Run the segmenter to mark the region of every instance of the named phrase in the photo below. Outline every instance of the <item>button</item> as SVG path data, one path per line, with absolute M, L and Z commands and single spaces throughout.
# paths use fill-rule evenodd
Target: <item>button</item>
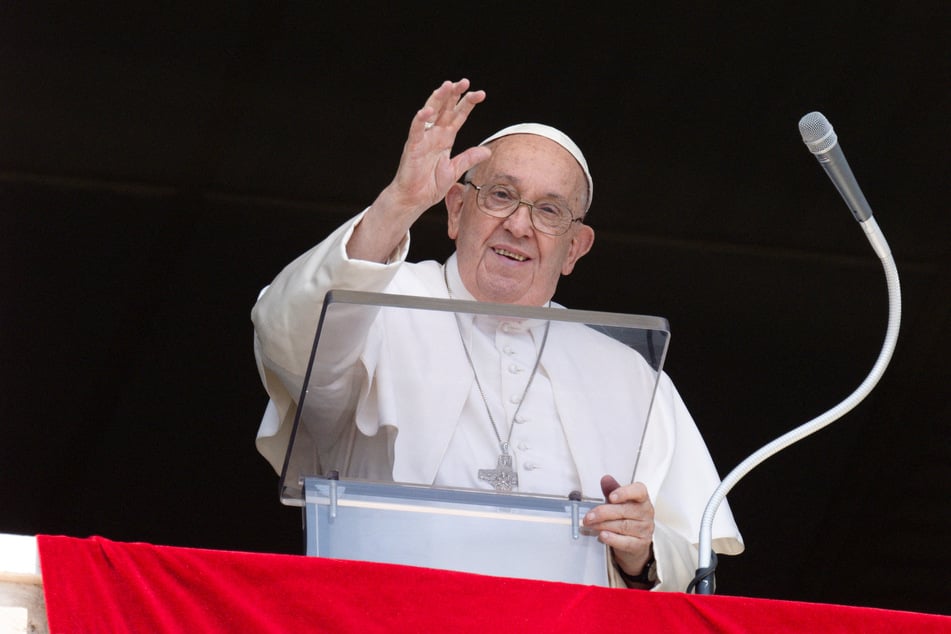
M 508 371 L 512 374 L 517 374 L 523 371 L 523 368 L 517 364 L 513 363 L 508 367 Z
M 521 396 L 519 395 L 512 395 L 509 400 L 513 404 L 518 404 L 521 400 Z
M 504 345 L 503 350 L 504 354 L 511 356 L 515 354 L 515 350 L 509 345 Z
M 516 416 L 514 420 L 515 423 L 519 424 L 523 424 L 529 421 L 530 419 L 526 416 L 521 414 L 517 416 Z
M 536 463 L 532 462 L 528 462 L 524 464 L 524 469 L 528 471 L 533 471 L 540 468 Z
M 530 448 L 528 444 L 523 441 L 519 443 L 517 447 L 519 450 L 524 451 L 528 450 Z

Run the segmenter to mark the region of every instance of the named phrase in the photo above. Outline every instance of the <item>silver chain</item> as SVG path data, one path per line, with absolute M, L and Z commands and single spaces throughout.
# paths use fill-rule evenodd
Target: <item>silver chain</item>
M 474 379 L 487 413 L 489 419 L 503 455 L 508 455 L 511 439 L 515 426 L 518 414 L 530 388 L 539 367 L 541 358 L 547 343 L 551 322 L 546 322 L 545 330 L 535 363 L 527 384 L 515 410 L 506 440 L 502 440 L 498 427 L 491 412 L 485 393 L 478 376 L 477 371 L 466 343 L 458 313 L 454 313 L 462 346 L 473 374 Z M 445 263 L 443 267 L 445 282 L 450 299 L 453 299 L 452 293 L 448 281 Z

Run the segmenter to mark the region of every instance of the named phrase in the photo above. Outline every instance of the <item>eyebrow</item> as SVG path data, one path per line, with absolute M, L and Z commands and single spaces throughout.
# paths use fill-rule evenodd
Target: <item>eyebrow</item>
M 520 178 L 509 174 L 501 173 L 497 173 L 487 178 L 493 184 L 501 184 L 508 183 L 518 188 L 522 181 Z M 554 192 L 550 192 L 539 198 L 542 200 L 551 199 L 555 199 L 570 206 L 570 199 L 564 195 Z

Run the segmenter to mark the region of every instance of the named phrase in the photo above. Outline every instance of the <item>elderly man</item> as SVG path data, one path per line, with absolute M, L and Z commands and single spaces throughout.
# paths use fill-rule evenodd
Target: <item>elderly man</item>
M 413 119 L 396 175 L 369 208 L 289 265 L 261 295 L 252 313 L 260 372 L 271 399 L 257 438 L 260 451 L 279 469 L 307 356 L 325 293 L 334 288 L 424 295 L 533 306 L 550 305 L 561 275 L 567 275 L 594 244 L 594 231 L 583 221 L 593 196 L 593 181 L 581 151 L 566 135 L 545 125 L 521 124 L 504 129 L 477 146 L 451 156 L 456 134 L 486 93 L 469 90 L 469 81 L 443 82 Z M 580 455 L 558 425 L 535 426 L 531 441 L 556 463 L 568 465 L 587 460 L 586 469 L 602 469 L 601 491 L 607 500 L 584 517 L 585 530 L 611 548 L 616 569 L 611 583 L 621 586 L 682 591 L 692 576 L 696 560 L 695 542 L 703 504 L 719 482 L 706 447 L 669 379 L 662 375 L 644 451 L 654 452 L 642 481 L 621 485 L 606 471 L 599 455 Z M 471 476 L 488 463 L 476 449 L 494 434 L 506 456 L 510 448 L 503 438 L 519 421 L 518 409 L 497 421 L 470 354 L 474 385 L 457 421 L 418 437 L 438 444 L 430 471 L 409 471 L 402 464 L 397 436 L 383 427 L 400 425 L 397 435 L 413 438 L 412 422 L 355 422 L 344 459 L 367 466 L 351 476 L 398 479 L 410 472 L 425 485 L 480 486 Z M 410 228 L 424 212 L 444 199 L 448 215 L 448 233 L 457 251 L 446 263 L 405 263 Z M 727 507 L 720 510 L 713 540 L 717 551 L 735 554 L 743 550 L 741 539 Z M 547 330 L 522 397 L 531 391 L 552 397 L 553 384 L 538 369 L 547 338 Z M 379 375 L 374 365 L 381 355 L 363 353 L 360 358 L 365 367 L 365 394 L 371 394 Z M 568 469 L 550 475 L 564 491 L 580 487 L 579 476 Z M 378 325 L 376 333 L 363 333 L 358 347 L 381 347 L 386 324 Z M 516 489 L 522 492 L 545 492 L 526 475 Z M 561 417 L 548 397 L 550 421 Z M 427 462 L 414 455 L 414 466 Z

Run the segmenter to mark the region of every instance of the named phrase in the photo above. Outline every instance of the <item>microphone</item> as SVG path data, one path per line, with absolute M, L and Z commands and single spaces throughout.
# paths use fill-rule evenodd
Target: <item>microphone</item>
M 813 112 L 802 117 L 799 123 L 799 130 L 807 147 L 816 157 L 846 202 L 882 263 L 885 275 L 889 300 L 889 312 L 885 338 L 878 358 L 863 382 L 844 400 L 828 411 L 778 437 L 749 456 L 732 470 L 722 481 L 709 500 L 702 516 L 698 542 L 699 549 L 697 574 L 685 591 L 700 594 L 713 594 L 715 587 L 716 556 L 712 549 L 712 527 L 716 512 L 726 495 L 743 477 L 768 458 L 836 421 L 858 405 L 878 383 L 890 361 L 896 345 L 901 319 L 901 294 L 899 277 L 891 251 L 847 162 L 831 125 L 821 113 Z
M 872 211 L 853 174 L 846 159 L 833 128 L 825 116 L 818 112 L 811 112 L 801 118 L 798 125 L 803 141 L 809 150 L 817 159 L 845 201 L 857 221 L 863 222 L 872 217 Z

